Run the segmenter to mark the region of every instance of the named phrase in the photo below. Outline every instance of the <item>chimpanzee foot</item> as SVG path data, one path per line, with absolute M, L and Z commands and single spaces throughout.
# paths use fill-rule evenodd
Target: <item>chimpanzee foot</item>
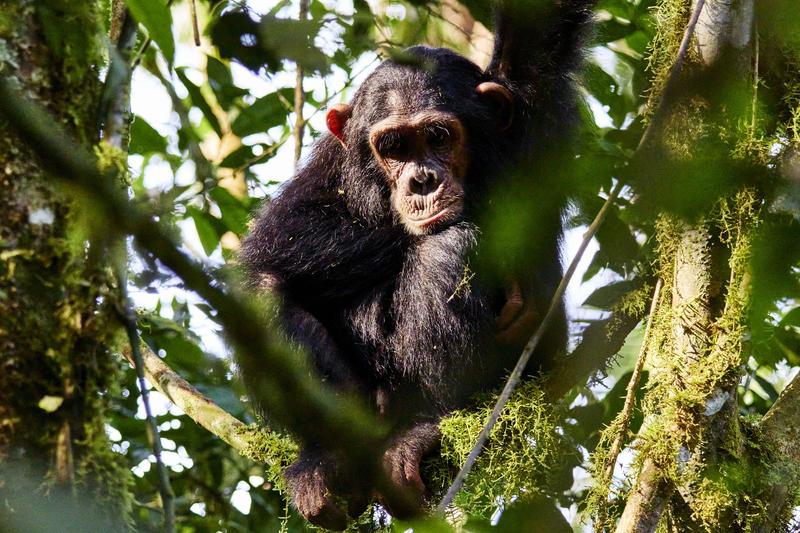
M 344 530 L 352 519 L 356 518 L 367 508 L 367 498 L 353 490 L 335 491 L 331 487 L 343 487 L 349 485 L 348 489 L 354 489 L 358 483 L 349 484 L 337 478 L 333 461 L 317 454 L 303 456 L 283 473 L 294 505 L 302 516 L 314 525 L 333 530 Z
M 420 465 L 423 459 L 432 453 L 439 446 L 440 436 L 437 424 L 425 423 L 413 427 L 408 431 L 397 438 L 384 454 L 383 461 L 384 469 L 389 479 L 398 490 L 402 499 L 408 500 L 408 504 L 401 507 L 394 505 L 387 505 L 385 498 L 381 498 L 381 502 L 391 515 L 400 519 L 407 519 L 421 514 L 426 502 L 426 488 L 420 474 Z

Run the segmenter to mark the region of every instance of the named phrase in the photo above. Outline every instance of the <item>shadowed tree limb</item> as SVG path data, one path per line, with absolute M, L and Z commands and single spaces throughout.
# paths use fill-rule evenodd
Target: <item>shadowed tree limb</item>
M 305 103 L 304 82 L 305 70 L 298 62 L 296 65 L 296 81 L 294 93 L 294 104 L 295 122 L 293 134 L 295 143 L 294 150 L 294 158 L 295 166 L 298 166 L 301 158 L 306 121 L 303 115 L 303 108 Z M 308 18 L 309 6 L 309 0 L 300 0 L 299 5 L 299 20 L 304 21 Z
M 127 155 L 129 145 L 131 114 L 130 107 L 131 57 L 137 34 L 137 23 L 121 0 L 116 0 L 112 7 L 111 37 L 113 45 L 110 52 L 112 58 L 105 80 L 98 117 L 102 131 L 102 142 Z M 170 483 L 169 473 L 163 460 L 160 434 L 157 422 L 152 413 L 148 390 L 145 383 L 144 364 L 140 351 L 139 333 L 133 308 L 127 289 L 127 252 L 124 241 L 120 240 L 117 245 L 120 249 L 117 261 L 112 259 L 114 273 L 118 284 L 118 316 L 127 333 L 132 352 L 131 356 L 137 376 L 138 385 L 149 431 L 158 477 L 158 484 L 163 512 L 163 528 L 166 533 L 172 533 L 175 528 L 175 496 Z
M 673 279 L 666 281 L 672 284 L 672 341 L 674 345 L 674 361 L 681 372 L 672 372 L 676 390 L 704 395 L 705 409 L 682 406 L 675 416 L 694 421 L 694 428 L 682 436 L 674 421 L 667 420 L 666 432 L 677 431 L 680 450 L 675 450 L 678 455 L 685 454 L 687 463 L 692 459 L 713 465 L 724 438 L 738 425 L 737 413 L 736 376 L 742 349 L 737 346 L 739 332 L 735 328 L 737 316 L 743 313 L 738 307 L 739 292 L 747 293 L 745 277 L 735 283 L 733 275 L 736 268 L 733 264 L 722 314 L 713 306 L 712 301 L 724 283 L 710 266 L 713 246 L 708 224 L 701 222 L 692 226 L 684 225 L 679 232 Z M 692 42 L 699 58 L 700 66 L 712 67 L 725 52 L 733 51 L 743 57 L 748 49 L 751 37 L 753 6 L 752 0 L 695 0 L 693 10 L 682 40 L 679 55 L 685 55 Z M 676 488 L 674 483 L 665 479 L 664 464 L 657 464 L 649 455 L 644 460 L 637 479 L 617 527 L 617 533 L 654 532 L 666 503 Z M 704 369 L 714 368 L 715 361 L 724 361 L 726 366 L 713 375 L 707 376 L 709 383 L 701 383 Z M 658 109 L 664 109 L 672 103 L 669 94 L 663 94 Z M 675 459 L 678 469 L 686 468 L 681 459 Z M 747 248 L 749 244 L 736 242 L 732 246 Z M 691 491 L 693 487 L 683 486 L 681 493 Z
M 328 443 L 332 451 L 340 454 L 343 461 L 364 476 L 376 480 L 376 487 L 395 508 L 411 509 L 416 507 L 386 479 L 374 451 L 383 447 L 388 433 L 388 428 L 355 398 L 334 393 L 329 386 L 314 379 L 298 360 L 297 353 L 278 337 L 267 334 L 275 329 L 265 318 L 271 315 L 264 306 L 246 300 L 233 289 L 226 287 L 180 249 L 149 214 L 132 204 L 114 183 L 113 169 L 108 176 L 99 171 L 94 158 L 87 150 L 73 142 L 44 111 L 27 100 L 9 78 L 0 77 L 0 114 L 41 159 L 43 166 L 54 172 L 54 176 L 93 200 L 97 215 L 107 221 L 110 235 L 131 234 L 146 249 L 183 280 L 185 284 L 215 308 L 226 337 L 236 351 L 242 372 L 251 375 L 261 403 L 269 409 L 271 417 L 284 425 L 304 440 Z

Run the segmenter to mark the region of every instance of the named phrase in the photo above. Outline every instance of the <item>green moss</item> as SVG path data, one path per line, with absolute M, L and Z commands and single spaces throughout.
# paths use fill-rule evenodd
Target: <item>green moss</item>
M 746 351 L 743 342 L 750 298 L 749 266 L 753 235 L 760 224 L 762 201 L 753 189 L 743 189 L 727 198 L 720 200 L 705 220 L 692 226 L 672 216 L 662 216 L 656 226 L 659 244 L 657 269 L 668 289 L 675 283 L 675 267 L 685 230 L 694 228 L 704 243 L 700 247 L 708 257 L 692 257 L 697 264 L 695 283 L 705 292 L 696 300 L 673 302 L 674 294 L 671 290 L 657 308 L 647 349 L 647 359 L 651 372 L 643 408 L 646 422 L 634 445 L 637 455 L 634 471 L 639 469 L 645 457 L 655 464 L 662 480 L 677 488 L 685 502 L 666 511 L 678 525 L 703 531 L 736 530 L 745 531 L 763 519 L 771 482 L 770 453 L 748 420 L 739 420 L 727 394 L 736 389 Z M 606 464 L 609 446 L 620 429 L 618 420 L 604 430 L 600 443 L 592 458 L 597 484 L 588 498 L 589 510 L 596 518 L 595 528 L 613 528 L 619 509 L 613 505 L 628 495 L 614 495 L 601 468 Z M 704 313 L 711 313 L 708 325 L 691 331 L 698 353 L 689 357 L 678 352 L 675 337 L 679 314 L 699 312 L 702 304 Z M 722 269 L 716 255 L 727 260 Z M 717 293 L 723 303 L 713 303 Z
M 242 451 L 243 455 L 265 465 L 265 478 L 273 484 L 279 491 L 284 492 L 286 488 L 282 472 L 296 460 L 299 452 L 299 445 L 289 436 L 258 425 L 254 424 L 241 429 L 241 434 L 248 444 L 247 448 Z
M 678 51 L 685 27 L 688 21 L 691 9 L 691 2 L 686 0 L 661 0 L 653 12 L 657 31 L 650 43 L 647 69 L 652 72 L 651 85 L 645 116 L 650 117 L 658 104 L 664 84 L 668 77 Z
M 540 493 L 547 490 L 554 481 L 559 467 L 574 450 L 563 437 L 558 426 L 559 410 L 546 399 L 537 382 L 526 382 L 512 396 L 490 435 L 490 439 L 454 503 L 461 510 L 468 514 L 488 516 L 499 502 L 509 502 L 511 498 Z M 462 465 L 473 446 L 494 405 L 494 397 L 481 401 L 475 408 L 454 412 L 441 421 L 442 441 L 441 457 L 427 465 L 425 470 L 430 486 L 443 491 L 452 479 L 453 471 Z

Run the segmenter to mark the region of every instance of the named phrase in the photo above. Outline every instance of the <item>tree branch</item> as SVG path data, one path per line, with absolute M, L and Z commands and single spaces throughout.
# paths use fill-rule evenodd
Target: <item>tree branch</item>
M 655 531 L 668 498 L 671 493 L 671 488 L 663 478 L 660 469 L 653 460 L 648 458 L 644 461 L 635 485 L 631 491 L 623 513 L 618 523 L 616 533 L 651 533 Z
M 248 448 L 249 443 L 247 439 L 243 437 L 243 432 L 247 426 L 242 422 L 221 408 L 181 377 L 149 349 L 143 348 L 141 352 L 144 374 L 150 383 L 195 422 L 220 438 L 237 451 L 244 453 Z M 132 365 L 136 364 L 131 348 L 127 347 L 123 351 L 123 355 Z
M 84 148 L 71 141 L 59 126 L 45 112 L 22 96 L 12 81 L 0 76 L 0 114 L 41 159 L 42 165 L 60 179 L 95 201 L 96 215 L 106 220 L 111 233 L 130 233 L 147 250 L 169 268 L 217 311 L 217 317 L 235 351 L 242 372 L 251 376 L 255 392 L 275 420 L 282 423 L 305 441 L 325 443 L 333 452 L 338 453 L 346 464 L 366 477 L 376 480 L 376 485 L 393 508 L 413 509 L 414 505 L 387 480 L 375 451 L 383 448 L 388 432 L 387 427 L 355 397 L 335 394 L 329 386 L 312 377 L 304 365 L 298 363 L 298 353 L 280 339 L 267 333 L 276 329 L 264 319 L 271 314 L 251 300 L 246 301 L 233 289 L 224 287 L 201 266 L 185 254 L 148 214 L 131 203 L 109 178 L 98 170 L 93 156 Z
M 111 60 L 104 86 L 98 118 L 102 123 L 103 142 L 127 155 L 128 150 L 131 115 L 130 108 L 131 70 L 130 61 L 137 34 L 137 24 L 121 0 L 115 0 L 112 7 L 111 39 L 114 44 L 110 50 Z M 175 524 L 175 496 L 170 483 L 169 473 L 163 461 L 159 428 L 152 411 L 144 375 L 144 364 L 141 358 L 139 336 L 133 306 L 127 292 L 127 253 L 124 240 L 120 240 L 120 261 L 113 261 L 113 268 L 118 284 L 118 314 L 128 336 L 142 402 L 145 412 L 155 461 L 164 522 L 163 526 L 166 533 L 173 533 Z
M 141 350 L 139 334 L 134 313 L 124 285 L 127 278 L 118 272 L 118 278 L 121 283 L 120 291 L 123 308 L 119 310 L 129 341 L 128 352 L 126 356 L 132 363 L 136 372 L 141 398 L 145 411 L 145 415 L 152 439 L 152 447 L 156 462 L 156 467 L 159 483 L 159 493 L 161 497 L 164 516 L 164 529 L 166 533 L 173 533 L 175 524 L 175 509 L 174 504 L 175 496 L 170 484 L 169 473 L 162 459 L 162 449 L 158 425 L 151 408 L 148 390 L 145 381 L 145 364 Z
M 776 463 L 774 467 L 777 474 L 778 483 L 773 484 L 772 490 L 767 501 L 768 507 L 764 523 L 756 525 L 753 531 L 759 533 L 766 533 L 774 530 L 790 501 L 788 487 L 796 486 L 798 475 L 798 465 L 800 465 L 800 373 L 798 373 L 782 392 L 780 396 L 763 418 L 760 424 L 763 435 L 763 441 L 770 443 L 776 456 Z

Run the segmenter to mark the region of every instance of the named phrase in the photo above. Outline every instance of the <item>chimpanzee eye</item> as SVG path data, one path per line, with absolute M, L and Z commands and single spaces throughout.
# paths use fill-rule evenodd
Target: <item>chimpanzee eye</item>
M 376 148 L 381 155 L 385 157 L 395 157 L 403 155 L 407 149 L 406 142 L 403 136 L 395 132 L 392 132 L 383 134 L 379 137 L 376 143 Z
M 438 125 L 432 127 L 427 130 L 427 141 L 430 147 L 439 148 L 445 146 L 449 140 L 450 134 L 449 130 L 443 126 Z

